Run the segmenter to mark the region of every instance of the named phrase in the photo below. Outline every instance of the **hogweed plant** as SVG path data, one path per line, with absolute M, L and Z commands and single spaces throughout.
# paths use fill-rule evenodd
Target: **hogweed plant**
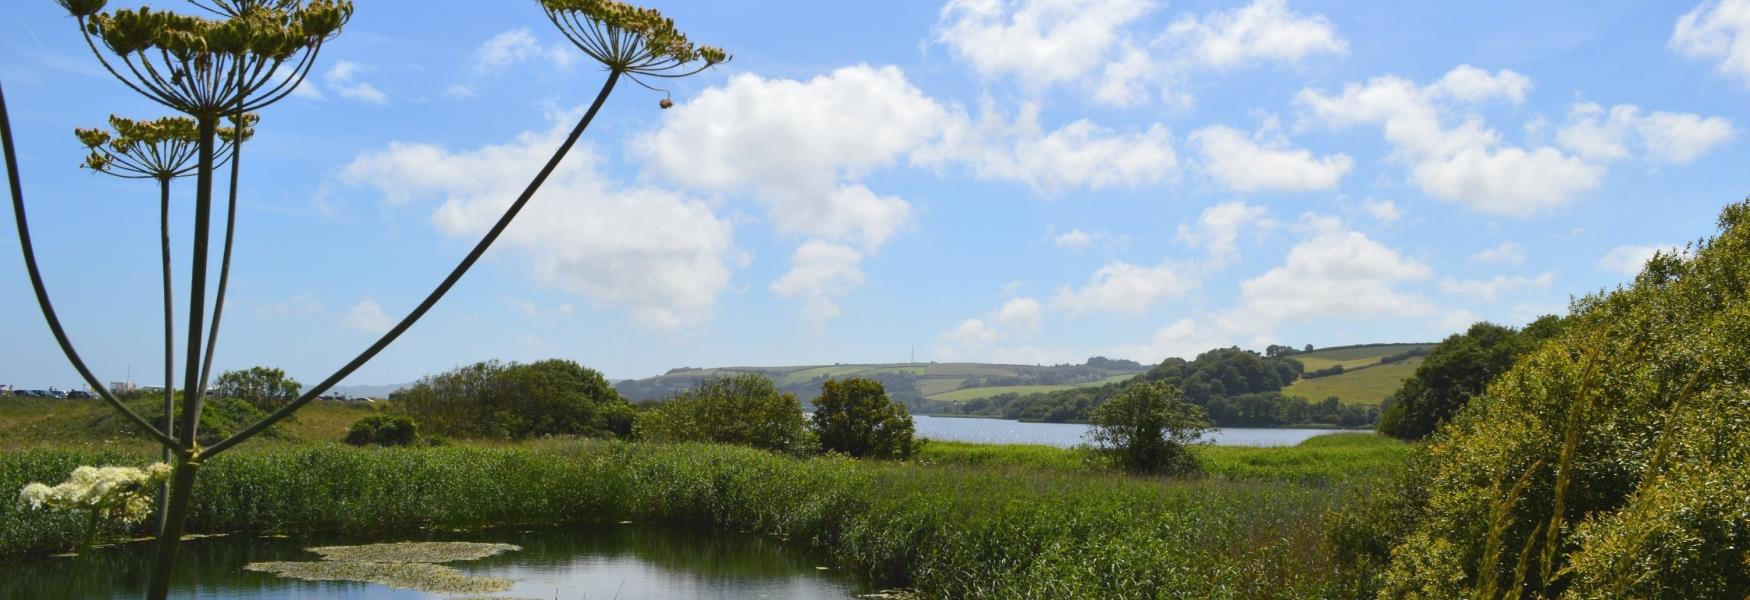
M 150 121 L 136 121 L 112 115 L 108 120 L 112 131 L 101 129 L 75 129 L 75 136 L 90 151 L 82 166 L 96 172 L 129 179 L 152 179 L 158 183 L 160 195 L 160 218 L 164 338 L 163 428 L 173 438 L 174 392 L 174 328 L 170 214 L 171 181 L 195 173 L 199 139 L 196 123 L 188 117 L 166 117 Z M 231 128 L 220 128 L 217 133 L 222 145 L 219 151 L 221 163 L 229 160 L 235 146 L 252 135 L 253 115 L 245 115 L 240 123 L 234 120 Z M 159 532 L 163 530 L 170 483 L 165 481 L 165 492 L 158 497 Z M 172 459 L 171 449 L 164 447 L 162 459 L 167 463 Z
M 156 463 L 145 468 L 81 466 L 74 470 L 69 480 L 52 487 L 42 483 L 29 483 L 20 492 L 17 502 L 31 509 L 49 509 L 86 513 L 88 520 L 86 534 L 79 549 L 82 553 L 94 546 L 96 540 L 107 527 L 131 525 L 144 519 L 152 509 L 153 489 L 169 479 L 172 469 L 168 463 Z
M 116 399 L 87 366 L 64 331 L 42 279 L 31 240 L 4 95 L 0 92 L 0 127 L 16 223 L 27 274 L 50 331 L 76 371 L 102 399 L 167 450 L 174 467 L 147 598 L 165 599 L 187 515 L 196 475 L 203 462 L 276 424 L 324 393 L 375 356 L 424 316 L 488 250 L 561 162 L 594 119 L 622 76 L 656 91 L 645 79 L 685 77 L 730 60 L 723 50 L 694 44 L 659 12 L 608 0 L 537 0 L 547 17 L 575 46 L 606 69 L 608 77 L 574 129 L 495 224 L 424 300 L 378 339 L 328 377 L 256 423 L 208 447 L 199 446 L 196 434 L 225 302 L 235 225 L 241 142 L 249 127 L 244 116 L 266 108 L 294 91 L 311 70 L 319 53 L 353 16 L 353 4 L 345 0 L 190 0 L 207 16 L 190 16 L 145 8 L 104 11 L 106 0 L 55 0 L 74 17 L 91 51 L 108 72 L 136 93 L 188 117 L 193 122 L 194 198 L 186 347 L 180 407 L 161 429 Z M 229 137 L 230 194 L 221 264 L 209 315 L 206 294 L 213 199 L 213 174 L 221 164 L 221 136 Z M 93 133 L 89 145 L 101 155 L 88 165 L 125 173 L 115 142 Z M 221 119 L 242 125 L 221 132 Z M 663 107 L 673 105 L 664 92 Z

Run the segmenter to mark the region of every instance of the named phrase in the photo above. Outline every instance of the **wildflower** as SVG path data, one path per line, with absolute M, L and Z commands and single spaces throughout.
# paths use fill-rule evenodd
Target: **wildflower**
M 135 523 L 145 518 L 152 508 L 152 494 L 157 485 L 168 479 L 172 471 L 170 464 L 158 463 L 145 468 L 81 466 L 75 469 L 67 481 L 52 487 L 42 483 L 29 483 L 19 493 L 19 503 L 34 510 L 49 509 L 86 512 L 102 520 L 127 524 Z

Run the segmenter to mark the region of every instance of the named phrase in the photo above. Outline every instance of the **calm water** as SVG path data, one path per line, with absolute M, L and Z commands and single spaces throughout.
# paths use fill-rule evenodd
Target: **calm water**
M 319 535 L 293 539 L 229 536 L 184 542 L 173 598 L 212 600 L 279 600 L 283 599 L 402 600 L 468 597 L 595 599 L 780 599 L 853 598 L 869 591 L 859 580 L 839 572 L 818 570 L 822 559 L 805 549 L 749 535 L 630 525 L 577 529 L 376 536 Z M 511 543 L 524 549 L 474 561 L 444 563 L 468 574 L 509 578 L 518 582 L 509 592 L 481 595 L 431 594 L 362 583 L 306 582 L 242 570 L 249 562 L 315 560 L 319 557 L 302 549 L 313 546 L 427 540 Z M 152 547 L 147 542 L 100 550 L 88 557 L 21 560 L 0 566 L 0 598 L 140 598 Z
M 1031 444 L 1069 447 L 1084 443 L 1089 426 L 1082 424 L 1034 423 L 997 419 L 975 418 L 935 417 L 926 415 L 914 415 L 915 433 L 920 437 L 941 440 L 986 443 Z M 1344 431 L 1324 429 L 1272 429 L 1220 428 L 1205 438 L 1213 444 L 1243 446 L 1293 446 L 1311 437 Z

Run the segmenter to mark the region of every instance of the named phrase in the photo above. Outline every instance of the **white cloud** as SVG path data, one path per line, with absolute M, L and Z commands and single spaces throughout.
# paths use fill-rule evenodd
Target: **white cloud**
M 1310 89 L 1300 92 L 1297 101 L 1315 117 L 1331 128 L 1370 123 L 1381 126 L 1386 139 L 1394 146 L 1394 158 L 1409 167 L 1411 180 L 1426 193 L 1470 206 L 1482 212 L 1512 216 L 1529 216 L 1567 204 L 1581 193 L 1599 186 L 1605 169 L 1550 147 L 1522 147 L 1505 144 L 1500 134 L 1475 117 L 1468 117 L 1459 125 L 1450 127 L 1444 122 L 1464 104 L 1495 98 L 1519 101 L 1529 85 L 1523 76 L 1504 70 L 1491 75 L 1463 64 L 1434 85 L 1424 86 L 1393 76 L 1378 77 L 1365 84 L 1348 84 L 1340 94 L 1330 95 Z
M 1160 183 L 1177 176 L 1178 161 L 1170 133 L 1159 123 L 1142 132 L 1117 132 L 1082 118 L 1046 134 L 1039 121 L 1039 106 L 1026 104 L 1011 123 L 987 103 L 980 118 L 975 121 L 963 118 L 952 121 L 938 143 L 913 155 L 914 164 L 937 167 L 952 163 L 964 163 L 978 178 L 1019 182 L 1042 194 L 1055 194 L 1070 188 L 1096 190 L 1115 187 L 1135 187 Z
M 1087 284 L 1081 288 L 1059 287 L 1052 302 L 1053 308 L 1073 313 L 1106 312 L 1132 314 L 1141 313 L 1160 300 L 1182 296 L 1197 285 L 1196 277 L 1183 272 L 1181 267 L 1169 263 L 1153 267 L 1138 266 L 1121 261 L 1115 261 L 1104 266 L 1094 273 Z
M 1655 112 L 1644 115 L 1639 107 L 1632 105 L 1616 105 L 1607 109 L 1595 103 L 1577 103 L 1570 110 L 1567 123 L 1557 134 L 1558 143 L 1585 159 L 1596 162 L 1616 161 L 1631 157 L 1630 142 L 1639 142 L 1647 161 L 1657 163 L 1683 164 L 1734 138 L 1737 132 L 1730 119 L 1685 113 Z
M 940 358 L 952 360 L 971 358 L 991 359 L 998 356 L 995 360 L 1015 360 L 1019 357 L 1026 362 L 1036 362 L 1045 352 L 1035 348 L 997 348 L 998 343 L 1024 340 L 1036 332 L 1042 319 L 1043 311 L 1041 303 L 1033 298 L 1022 297 L 1009 300 L 996 310 L 981 316 L 964 320 L 959 325 L 938 335 L 937 354 Z
M 577 146 L 501 239 L 524 255 L 540 281 L 606 305 L 626 308 L 641 324 L 671 330 L 707 320 L 731 276 L 730 263 L 737 260 L 731 222 L 714 214 L 708 205 L 656 187 L 618 187 L 600 172 L 590 147 Z M 506 143 L 455 152 L 430 144 L 393 142 L 384 150 L 360 155 L 339 174 L 345 182 L 377 189 L 391 206 L 429 199 L 442 201 L 432 213 L 433 226 L 446 235 L 471 239 L 490 227 L 567 134 L 574 114 L 554 116 L 549 130 L 525 132 Z
M 1530 286 L 1534 286 L 1540 289 L 1548 289 L 1555 276 L 1551 273 L 1544 273 L 1535 278 L 1529 278 L 1522 276 L 1499 276 L 1486 280 L 1463 280 L 1448 278 L 1441 281 L 1440 287 L 1445 293 L 1470 297 L 1489 303 L 1495 303 L 1502 294 L 1515 292 Z
M 464 84 L 454 84 L 445 89 L 444 96 L 455 99 L 464 99 L 476 97 L 478 94 L 477 90 L 472 86 Z
M 571 66 L 575 58 L 573 49 L 566 45 L 557 43 L 544 47 L 526 27 L 498 34 L 476 49 L 471 59 L 473 69 L 479 73 L 498 73 L 511 66 L 533 60 L 543 60 L 555 68 L 564 69 Z
M 346 60 L 339 60 L 326 72 L 324 79 L 327 86 L 341 97 L 362 102 L 381 105 L 389 103 L 389 96 L 370 83 L 359 79 L 360 75 L 374 71 L 374 67 L 364 64 Z
M 365 299 L 351 307 L 342 318 L 342 323 L 348 327 L 366 333 L 379 334 L 388 331 L 394 323 L 391 319 L 383 310 L 377 301 L 373 299 Z
M 1496 246 L 1478 252 L 1471 257 L 1473 261 L 1490 264 L 1519 265 L 1525 260 L 1524 248 L 1515 242 L 1505 241 Z
M 1084 249 L 1091 245 L 1094 240 L 1094 236 L 1079 229 L 1074 229 L 1054 237 L 1053 242 L 1058 248 L 1077 249 Z
M 1320 15 L 1303 15 L 1291 12 L 1285 0 L 1256 0 L 1247 6 L 1229 11 L 1215 11 L 1201 18 L 1186 16 L 1175 21 L 1167 29 L 1166 36 L 1185 47 L 1190 61 L 1206 68 L 1227 69 L 1267 61 L 1294 63 L 1314 54 L 1345 54 L 1349 46 L 1327 19 Z
M 1392 201 L 1388 200 L 1366 201 L 1362 206 L 1369 216 L 1382 223 L 1387 224 L 1393 223 L 1401 219 L 1403 215 L 1400 208 Z
M 1211 126 L 1194 132 L 1188 140 L 1201 152 L 1203 167 L 1210 176 L 1231 190 L 1245 192 L 1265 190 L 1286 191 L 1310 191 L 1334 189 L 1355 164 L 1351 157 L 1340 153 L 1317 158 L 1309 150 L 1289 148 L 1286 140 L 1277 136 L 1260 140 L 1235 129 L 1223 126 Z
M 258 306 L 254 312 L 257 317 L 264 318 L 279 318 L 291 316 L 306 316 L 320 313 L 324 307 L 313 291 L 306 290 L 286 300 Z
M 1232 337 L 1222 332 L 1211 331 L 1207 323 L 1201 324 L 1190 319 L 1180 319 L 1155 331 L 1148 341 L 1135 344 L 1120 345 L 1107 350 L 1104 354 L 1113 357 L 1127 358 L 1141 362 L 1145 365 L 1159 363 L 1167 358 L 1176 357 L 1190 359 L 1213 348 L 1233 345 Z
M 1275 224 L 1269 217 L 1269 211 L 1263 207 L 1248 204 L 1242 201 L 1232 201 L 1211 206 L 1203 211 L 1194 225 L 1180 225 L 1177 236 L 1178 240 L 1205 249 L 1217 265 L 1225 264 L 1238 256 L 1237 240 L 1242 232 L 1248 230 L 1262 230 L 1274 228 Z
M 1222 315 L 1218 321 L 1224 331 L 1264 334 L 1281 322 L 1334 317 L 1380 317 L 1425 315 L 1433 309 L 1427 299 L 1398 289 L 1400 283 L 1425 279 L 1433 274 L 1429 267 L 1344 226 L 1336 218 L 1308 216 L 1300 226 L 1309 234 L 1289 251 L 1283 265 L 1241 283 L 1241 306 Z
M 862 254 L 852 247 L 815 240 L 810 240 L 797 248 L 791 259 L 792 268 L 772 283 L 770 289 L 778 296 L 802 303 L 802 315 L 807 320 L 819 322 L 838 316 L 843 311 L 832 299 L 866 283 L 866 277 L 860 267 Z
M 1122 38 L 1121 28 L 1148 12 L 1154 4 L 1148 0 L 950 0 L 942 9 L 934 34 L 936 41 L 946 45 L 984 77 L 1012 76 L 1024 84 L 1036 87 L 1077 79 L 1101 67 L 1114 47 Z
M 1601 269 L 1617 274 L 1631 277 L 1639 274 L 1648 261 L 1657 253 L 1676 254 L 1683 254 L 1682 248 L 1674 246 L 1644 245 L 1625 245 L 1611 249 L 1600 260 L 1598 264 Z
M 1681 17 L 1676 24 L 1671 38 L 1668 43 L 1670 49 L 1690 58 L 1717 60 L 1716 68 L 1721 74 L 1738 79 L 1750 86 L 1750 0 L 1706 0 Z

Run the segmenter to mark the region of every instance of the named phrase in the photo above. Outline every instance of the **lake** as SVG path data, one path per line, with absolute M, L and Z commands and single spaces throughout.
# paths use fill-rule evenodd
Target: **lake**
M 817 569 L 828 563 L 807 548 L 745 534 L 638 525 L 579 528 L 391 535 L 323 534 L 283 538 L 236 535 L 185 541 L 171 598 L 214 600 L 284 600 L 314 598 L 350 600 L 418 600 L 444 598 L 689 599 L 752 598 L 786 599 L 851 598 L 873 591 L 857 578 L 837 571 Z M 366 544 L 404 541 L 457 541 L 507 543 L 522 548 L 478 560 L 444 563 L 466 574 L 512 579 L 511 590 L 489 594 L 428 593 L 366 583 L 303 581 L 243 570 L 246 563 L 272 561 L 312 561 L 321 558 L 304 548 L 315 546 Z M 149 543 L 135 543 L 97 550 L 88 557 L 10 559 L 0 579 L 0 598 L 68 598 L 131 599 L 141 597 L 154 546 Z
M 1090 426 L 1083 424 L 1039 423 L 983 418 L 938 417 L 924 415 L 913 415 L 916 436 L 929 439 L 998 444 L 1031 444 L 1070 447 L 1086 442 L 1085 434 Z M 1326 429 L 1290 429 L 1218 428 L 1204 439 L 1216 445 L 1251 446 L 1293 446 L 1313 436 L 1349 431 Z

